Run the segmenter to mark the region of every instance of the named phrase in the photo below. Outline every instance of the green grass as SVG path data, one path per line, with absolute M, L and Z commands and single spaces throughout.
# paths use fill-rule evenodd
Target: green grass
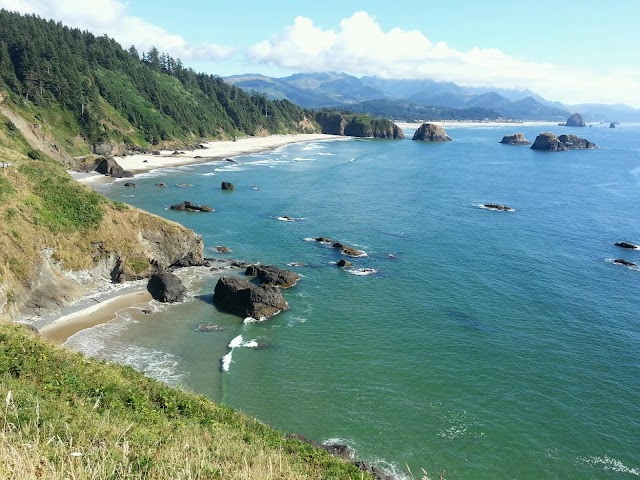
M 33 189 L 37 196 L 33 200 L 37 216 L 34 220 L 39 223 L 47 226 L 53 231 L 65 231 L 70 232 L 98 226 L 102 220 L 104 212 L 104 197 L 81 186 L 70 177 L 59 164 L 37 161 L 25 163 L 18 167 L 19 172 L 26 176 L 33 184 Z
M 0 478 L 17 478 L 85 479 L 92 478 L 148 478 L 221 479 L 225 478 L 340 479 L 359 479 L 370 478 L 351 464 L 295 439 L 285 439 L 281 433 L 262 423 L 206 399 L 147 378 L 128 367 L 106 364 L 57 348 L 18 326 L 0 326 L 0 397 L 5 400 L 0 417 Z

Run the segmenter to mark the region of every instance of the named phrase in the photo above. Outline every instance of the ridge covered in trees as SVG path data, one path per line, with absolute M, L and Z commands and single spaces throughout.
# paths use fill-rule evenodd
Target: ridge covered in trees
M 239 88 L 227 84 L 219 77 L 185 68 L 180 61 L 153 48 L 140 56 L 134 46 L 126 50 L 113 39 L 72 28 L 51 20 L 47 21 L 33 15 L 21 15 L 4 10 L 0 11 L 0 91 L 5 91 L 18 108 L 31 108 L 36 111 L 64 111 L 64 127 L 85 139 L 88 144 L 111 140 L 134 144 L 155 144 L 174 139 L 187 141 L 199 138 L 232 138 L 238 135 L 316 131 L 312 113 L 286 100 L 271 101 L 261 94 L 248 94 Z

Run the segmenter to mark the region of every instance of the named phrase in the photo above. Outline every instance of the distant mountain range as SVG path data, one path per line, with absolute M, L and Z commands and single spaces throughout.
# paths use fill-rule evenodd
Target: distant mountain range
M 397 80 L 368 76 L 360 78 L 339 72 L 323 72 L 319 73 L 300 73 L 285 77 L 277 78 L 256 74 L 237 75 L 224 78 L 227 82 L 242 88 L 264 94 L 270 99 L 287 99 L 303 107 L 337 107 L 370 114 L 385 115 L 400 120 L 470 119 L 474 120 L 507 118 L 519 120 L 537 120 L 564 121 L 571 113 L 579 112 L 589 122 L 640 122 L 640 111 L 625 105 L 588 104 L 570 105 L 549 101 L 529 90 L 504 89 L 480 87 L 464 87 L 451 82 L 439 82 L 431 80 Z

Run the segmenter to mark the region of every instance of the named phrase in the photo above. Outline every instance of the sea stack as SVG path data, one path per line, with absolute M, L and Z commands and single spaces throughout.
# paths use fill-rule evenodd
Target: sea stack
M 429 123 L 423 123 L 416 131 L 412 139 L 413 140 L 433 142 L 448 142 L 453 140 L 448 136 L 443 128 L 435 124 Z
M 523 133 L 516 133 L 516 134 L 504 136 L 499 143 L 503 144 L 514 145 L 531 145 L 530 141 L 526 139 Z
M 565 123 L 565 126 L 574 127 L 585 127 L 586 125 L 582 117 L 579 113 L 574 113 L 573 115 L 569 117 Z
M 616 128 L 615 122 L 614 124 L 613 122 L 611 123 L 610 124 L 609 128 Z
M 547 132 L 537 136 L 531 148 L 535 150 L 552 151 L 561 151 L 573 149 L 598 149 L 597 145 L 583 138 L 573 135 L 568 135 L 564 134 L 557 137 L 554 133 Z

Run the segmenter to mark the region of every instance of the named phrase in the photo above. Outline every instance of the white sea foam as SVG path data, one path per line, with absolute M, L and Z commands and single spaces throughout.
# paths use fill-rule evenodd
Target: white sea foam
M 640 467 L 628 467 L 621 461 L 617 459 L 606 456 L 602 457 L 598 456 L 583 457 L 579 457 L 577 461 L 595 466 L 601 466 L 605 470 L 630 474 L 636 476 L 640 476 Z
M 244 342 L 240 345 L 241 347 L 250 348 L 257 348 L 259 345 L 257 341 L 255 340 L 249 340 L 251 341 Z
M 283 216 L 279 216 L 275 218 L 278 219 L 276 220 L 287 222 L 292 222 L 303 221 L 307 219 L 303 217 L 295 217 Z
M 316 159 L 311 158 L 298 157 L 294 158 L 294 161 L 298 162 L 305 161 L 313 161 Z
M 229 348 L 233 349 L 241 345 L 243 341 L 243 339 L 242 335 L 239 335 L 234 338 L 231 341 L 228 345 Z
M 170 385 L 179 385 L 183 383 L 188 374 L 182 367 L 182 360 L 173 354 L 143 347 L 134 344 L 129 341 L 123 341 L 117 340 L 120 333 L 136 321 L 126 314 L 118 314 L 116 320 L 90 328 L 82 330 L 73 335 L 65 342 L 64 346 L 93 357 L 129 366 L 147 375 Z
M 301 151 L 310 151 L 315 150 L 326 149 L 327 147 L 323 145 L 321 145 L 317 143 L 309 143 L 309 144 L 302 148 Z
M 221 358 L 221 365 L 222 371 L 227 372 L 229 371 L 229 368 L 232 361 L 232 358 L 233 350 L 232 350 Z
M 322 156 L 335 156 L 335 154 L 334 153 L 324 152 L 319 152 L 315 155 Z
M 349 274 L 355 275 L 358 276 L 367 276 L 372 275 L 377 273 L 377 270 L 370 268 L 351 268 L 346 270 Z
M 201 176 L 214 176 L 217 174 L 214 172 L 211 172 L 207 173 L 201 174 Z

